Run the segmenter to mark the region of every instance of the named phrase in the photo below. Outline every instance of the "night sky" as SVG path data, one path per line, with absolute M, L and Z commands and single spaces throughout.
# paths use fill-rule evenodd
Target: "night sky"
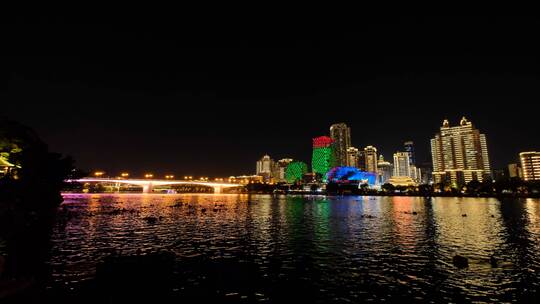
M 2 27 L 2 57 L 0 69 L 0 114 L 34 128 L 52 150 L 73 156 L 78 167 L 88 170 L 101 169 L 113 174 L 124 170 L 137 174 L 149 171 L 158 174 L 225 176 L 254 173 L 256 160 L 268 152 L 274 159 L 289 157 L 310 163 L 311 138 L 328 134 L 331 123 L 344 122 L 351 127 L 353 146 L 374 145 L 387 158 L 400 149 L 405 140 L 414 140 L 419 161 L 430 161 L 429 142 L 446 117 L 455 125 L 464 114 L 487 136 L 492 166 L 501 168 L 516 160 L 519 151 L 540 149 L 538 120 L 539 85 L 537 44 L 539 23 L 536 18 L 518 17 L 409 17 L 349 20 L 348 24 L 329 24 L 319 20 L 287 25 L 275 20 L 267 22 L 220 20 L 185 20 L 185 15 L 147 18 L 50 17 L 46 16 L 15 17 Z

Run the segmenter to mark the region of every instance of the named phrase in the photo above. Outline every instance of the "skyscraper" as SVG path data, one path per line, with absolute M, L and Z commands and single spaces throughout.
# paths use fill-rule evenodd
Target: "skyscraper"
M 349 147 L 348 149 L 347 147 L 347 164 L 345 164 L 349 167 L 353 167 L 358 168 L 358 163 L 359 151 L 357 148 L 353 147 Z
M 372 172 L 377 172 L 377 165 L 378 161 L 377 154 L 377 150 L 375 147 L 371 146 L 367 146 L 364 150 L 365 159 L 366 169 L 365 171 Z
M 378 161 L 378 165 L 379 183 L 382 184 L 386 183 L 389 180 L 393 174 L 393 167 L 391 163 L 384 160 L 384 159 L 383 155 L 380 155 Z
M 363 171 L 367 171 L 366 164 L 366 158 L 365 151 L 364 150 L 360 150 L 358 153 L 358 168 Z
M 347 150 L 351 145 L 351 141 L 350 128 L 344 123 L 337 123 L 330 126 L 330 137 L 334 140 L 335 144 L 336 166 L 347 166 Z
M 460 122 L 460 126 L 450 127 L 448 120 L 444 121 L 439 133 L 431 140 L 431 144 L 433 167 L 433 177 L 435 183 L 448 182 L 454 185 L 462 185 L 472 180 L 482 181 L 491 176 L 491 172 L 485 135 L 480 133 L 464 116 Z
M 256 175 L 263 176 L 265 180 L 265 181 L 269 181 L 272 177 L 272 173 L 274 166 L 274 162 L 269 155 L 265 155 L 258 161 L 257 162 L 256 171 Z
M 523 174 L 523 179 L 526 181 L 536 181 L 540 180 L 540 152 L 520 152 L 520 158 L 521 166 Z
M 324 179 L 326 174 L 332 167 L 336 166 L 334 144 L 334 140 L 327 136 L 322 136 L 320 137 L 313 138 L 313 143 L 312 166 L 312 172 L 315 173 L 321 174 Z
M 393 154 L 394 164 L 394 176 L 403 177 L 411 177 L 411 171 L 409 158 L 409 154 L 406 152 L 397 152 Z
M 409 161 L 410 165 L 416 165 L 415 160 L 414 144 L 413 141 L 406 141 L 404 144 L 404 148 L 405 152 L 407 152 L 409 156 Z
M 286 182 L 286 171 L 288 166 L 292 161 L 293 163 L 293 159 L 289 159 L 288 158 L 284 159 L 281 159 L 275 163 L 275 172 L 273 175 L 274 179 L 278 182 Z

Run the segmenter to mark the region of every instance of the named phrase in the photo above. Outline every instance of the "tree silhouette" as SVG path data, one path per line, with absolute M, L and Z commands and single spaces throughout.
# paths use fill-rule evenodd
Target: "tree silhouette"
M 0 178 L 0 238 L 5 240 L 7 247 L 6 268 L 7 276 L 16 277 L 34 277 L 42 275 L 43 265 L 43 259 L 46 254 L 48 241 L 48 235 L 53 221 L 57 206 L 61 203 L 62 199 L 60 192 L 65 179 L 73 169 L 73 161 L 68 157 L 64 157 L 59 154 L 49 152 L 46 144 L 29 128 L 18 123 L 0 117 L 0 152 L 3 158 L 15 165 L 8 174 Z

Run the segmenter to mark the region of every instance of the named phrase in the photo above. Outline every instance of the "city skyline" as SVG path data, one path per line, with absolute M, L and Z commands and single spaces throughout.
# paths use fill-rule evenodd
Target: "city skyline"
M 537 104 L 540 97 L 538 31 L 540 18 L 524 16 L 356 16 L 333 22 L 326 15 L 289 25 L 279 14 L 265 21 L 259 11 L 242 10 L 243 19 L 221 10 L 219 16 L 196 16 L 198 11 L 178 9 L 153 14 L 62 12 L 13 13 L 3 18 L 0 78 L 0 303 L 358 303 L 535 303 L 540 297 L 540 133 Z
M 537 52 L 529 37 L 537 21 L 525 18 L 465 17 L 458 20 L 442 17 L 363 20 L 346 32 L 328 28 L 312 33 L 291 29 L 219 28 L 210 27 L 196 33 L 177 35 L 183 25 L 174 21 L 130 28 L 104 21 L 60 19 L 21 19 L 6 26 L 6 45 L 14 46 L 14 54 L 1 57 L 6 64 L 0 95 L 2 102 L 0 115 L 20 122 L 34 129 L 50 146 L 51 150 L 72 156 L 81 168 L 143 174 L 148 171 L 164 175 L 171 172 L 198 176 L 226 176 L 252 172 L 253 163 L 266 153 L 277 159 L 290 157 L 308 162 L 311 157 L 310 139 L 320 134 L 328 134 L 329 125 L 344 122 L 351 130 L 351 146 L 361 149 L 372 144 L 388 161 L 394 152 L 402 150 L 404 141 L 414 141 L 416 164 L 420 165 L 431 160 L 429 140 L 434 136 L 443 120 L 456 121 L 466 116 L 487 135 L 492 167 L 498 169 L 519 161 L 519 152 L 539 150 L 535 139 L 540 137 L 535 111 L 524 111 L 520 105 L 538 101 Z M 429 49 L 429 56 L 421 55 Z

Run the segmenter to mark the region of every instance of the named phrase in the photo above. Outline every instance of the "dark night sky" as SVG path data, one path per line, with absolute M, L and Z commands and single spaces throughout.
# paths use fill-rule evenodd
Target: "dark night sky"
M 486 135 L 494 167 L 502 167 L 516 159 L 519 151 L 540 148 L 538 118 L 539 88 L 537 34 L 539 23 L 536 18 L 516 17 L 399 17 L 374 19 L 329 26 L 321 22 L 304 22 L 301 26 L 270 23 L 263 26 L 250 22 L 204 21 L 192 22 L 180 17 L 128 18 L 111 22 L 112 18 L 64 18 L 36 16 L 13 19 L 3 26 L 0 95 L 0 114 L 29 125 L 56 151 L 73 156 L 80 167 L 90 170 L 100 168 L 112 173 L 121 171 L 223 176 L 253 172 L 256 160 L 267 152 L 275 159 L 290 157 L 310 163 L 311 137 L 327 134 L 330 123 L 345 122 L 351 127 L 353 146 L 375 145 L 387 159 L 407 140 L 414 140 L 419 160 L 429 160 L 429 140 L 447 117 L 455 125 L 464 114 Z

